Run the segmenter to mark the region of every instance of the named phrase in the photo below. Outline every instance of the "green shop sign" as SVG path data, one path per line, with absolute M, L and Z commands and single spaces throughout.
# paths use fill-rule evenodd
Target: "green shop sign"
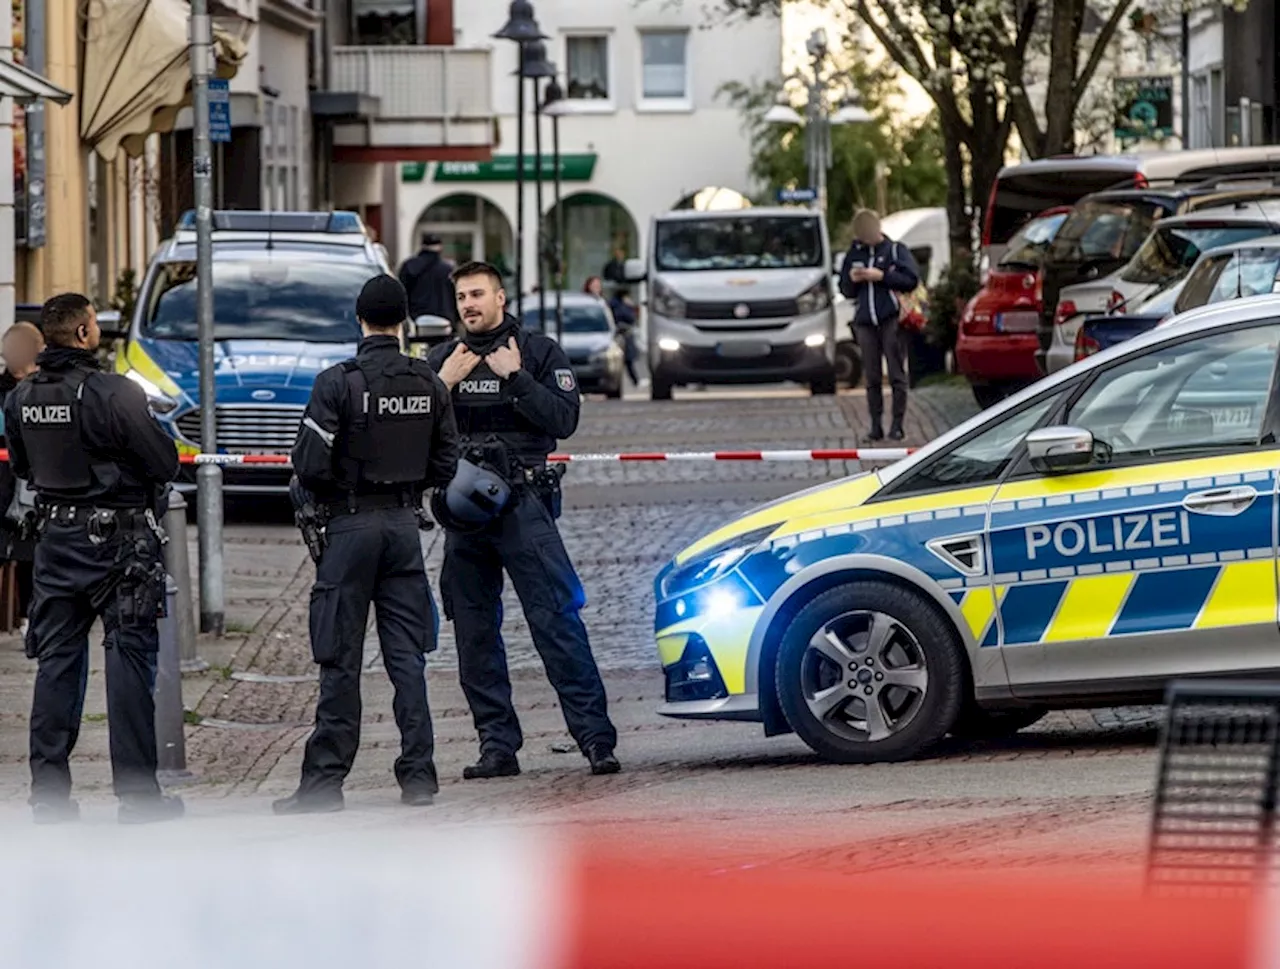
M 510 182 L 516 179 L 518 155 L 498 155 L 485 162 L 442 162 L 435 164 L 434 182 Z M 598 156 L 594 153 L 579 154 L 564 154 L 560 156 L 560 178 L 564 181 L 590 181 Z M 402 163 L 400 179 L 404 182 L 419 182 L 425 179 L 427 162 Z M 543 155 L 541 159 L 541 175 L 544 180 L 553 180 L 555 176 L 554 156 Z M 538 159 L 527 155 L 524 161 L 524 178 L 532 180 L 537 176 Z

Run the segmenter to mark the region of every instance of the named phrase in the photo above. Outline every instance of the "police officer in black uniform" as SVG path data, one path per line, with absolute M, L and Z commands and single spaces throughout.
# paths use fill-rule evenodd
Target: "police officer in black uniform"
M 404 804 L 429 806 L 438 788 L 425 670 L 427 654 L 436 648 L 438 620 L 423 560 L 418 528 L 427 521 L 421 502 L 425 488 L 450 482 L 458 463 L 457 432 L 450 395 L 428 365 L 401 353 L 400 334 L 408 316 L 406 291 L 396 278 L 382 274 L 365 283 L 355 309 L 364 335 L 355 358 L 324 371 L 317 377 L 292 456 L 297 479 L 322 511 L 324 540 L 310 603 L 310 633 L 313 656 L 322 673 L 314 730 L 306 745 L 297 793 L 273 804 L 278 815 L 336 811 L 344 806 L 342 787 L 358 750 L 361 718 L 360 683 L 364 635 L 370 604 L 374 604 L 384 664 L 394 687 L 393 711 L 403 744 L 394 768 Z
M 30 483 L 37 495 L 38 514 L 33 599 L 25 652 L 38 663 L 30 727 L 31 803 L 38 824 L 76 820 L 79 806 L 71 797 L 70 755 L 78 739 L 89 666 L 88 634 L 96 617 L 103 619 L 111 764 L 121 823 L 138 823 L 176 818 L 184 812 L 181 799 L 162 795 L 157 779 L 157 747 L 153 693 L 158 651 L 157 619 L 163 603 L 165 577 L 158 521 L 167 505 L 168 485 L 180 466 L 174 443 L 152 414 L 141 386 L 121 375 L 101 373 L 94 352 L 101 340 L 95 310 L 85 296 L 71 293 L 54 296 L 42 308 L 41 323 L 47 346 L 37 359 L 40 370 L 19 384 L 6 400 L 4 411 L 13 472 Z
M 579 612 L 585 601 L 581 584 L 570 561 L 554 520 L 559 516 L 559 476 L 546 467 L 546 457 L 577 428 L 581 401 L 573 372 L 561 347 L 548 336 L 524 331 L 515 318 L 505 313 L 506 297 L 497 269 L 476 261 L 459 267 L 453 276 L 465 337 L 436 347 L 427 359 L 452 393 L 464 451 L 504 474 L 512 489 L 511 499 L 498 517 L 477 530 L 461 530 L 446 518 L 447 538 L 440 586 L 444 611 L 454 623 L 459 655 L 460 677 L 480 738 L 480 761 L 464 770 L 465 779 L 511 776 L 521 772 L 516 755 L 523 738 L 514 708 L 501 631 L 501 598 L 504 567 L 511 578 L 549 678 L 557 692 L 568 727 L 595 774 L 611 774 L 621 769 L 614 753 L 618 735 L 607 714 L 606 695 Z

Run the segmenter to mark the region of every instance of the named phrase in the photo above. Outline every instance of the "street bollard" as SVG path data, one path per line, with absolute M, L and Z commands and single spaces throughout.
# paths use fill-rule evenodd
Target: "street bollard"
M 166 569 L 177 585 L 176 619 L 180 661 L 180 668 L 183 673 L 198 673 L 209 669 L 209 664 L 197 655 L 197 641 L 188 548 L 186 534 L 188 505 L 182 493 L 174 489 L 170 495 L 170 502 L 164 525 L 169 541 L 166 547 Z
M 184 712 L 176 614 L 177 585 L 171 576 L 166 575 L 165 588 L 167 615 L 158 622 L 159 644 L 155 692 L 155 720 L 157 740 L 158 768 L 172 779 L 179 779 L 189 775 L 186 768 Z

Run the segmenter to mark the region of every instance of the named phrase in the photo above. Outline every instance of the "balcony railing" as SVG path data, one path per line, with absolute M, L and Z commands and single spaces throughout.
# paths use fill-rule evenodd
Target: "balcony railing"
M 377 98 L 380 106 L 376 117 L 358 124 L 340 124 L 335 131 L 335 144 L 380 147 L 482 146 L 491 143 L 494 113 L 492 100 L 490 51 L 483 49 L 419 46 L 334 47 L 330 64 L 330 90 L 357 93 Z

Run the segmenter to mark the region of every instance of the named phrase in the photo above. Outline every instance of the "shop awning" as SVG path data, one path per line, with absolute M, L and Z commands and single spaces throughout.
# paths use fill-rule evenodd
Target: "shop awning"
M 56 86 L 40 75 L 33 72 L 19 64 L 0 59 L 0 96 L 10 97 L 17 101 L 24 103 L 45 99 L 64 105 L 74 97 L 72 93 Z
M 186 0 L 117 0 L 100 6 L 89 26 L 85 47 L 80 113 L 81 136 L 104 158 L 114 158 L 122 146 L 129 155 L 140 155 L 147 135 L 171 130 L 179 110 L 190 105 L 189 4 Z M 215 76 L 228 79 L 235 75 L 247 52 L 243 42 L 214 25 Z

